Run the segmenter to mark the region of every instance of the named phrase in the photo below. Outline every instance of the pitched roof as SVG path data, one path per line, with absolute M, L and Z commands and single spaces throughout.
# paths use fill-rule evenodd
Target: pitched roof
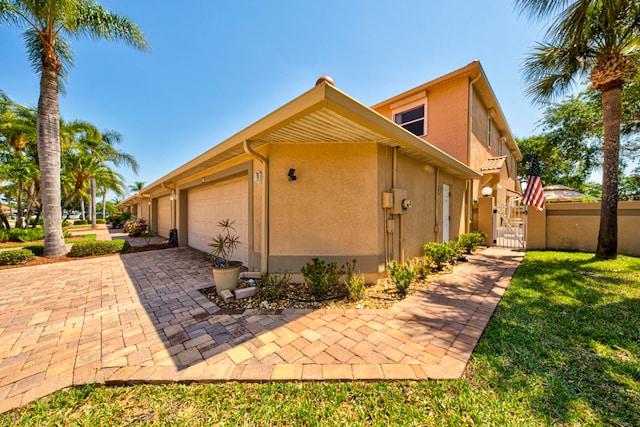
M 496 157 L 488 158 L 482 165 L 480 169 L 483 172 L 488 171 L 497 172 L 506 164 L 507 156 Z

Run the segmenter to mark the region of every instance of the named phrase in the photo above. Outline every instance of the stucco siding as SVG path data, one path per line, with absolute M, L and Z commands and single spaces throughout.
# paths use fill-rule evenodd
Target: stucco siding
M 377 186 L 376 143 L 322 144 L 305 143 L 301 144 L 276 144 L 269 147 L 270 169 L 270 250 L 271 256 L 296 255 L 343 255 L 354 256 L 366 254 L 376 254 L 378 250 L 378 237 L 375 231 L 379 196 Z M 290 181 L 287 175 L 290 168 L 295 169 L 296 181 Z

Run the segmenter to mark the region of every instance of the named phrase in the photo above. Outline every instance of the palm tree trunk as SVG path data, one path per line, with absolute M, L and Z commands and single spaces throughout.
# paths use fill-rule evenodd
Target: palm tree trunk
M 60 118 L 58 96 L 58 74 L 56 70 L 61 66 L 55 62 L 56 58 L 49 57 L 45 54 L 43 58 L 43 64 L 40 85 L 40 95 L 38 103 L 37 134 L 37 142 L 39 165 L 41 176 L 42 202 L 42 214 L 44 221 L 45 240 L 44 245 L 44 257 L 58 257 L 64 255 L 66 250 L 62 229 L 60 173 L 60 147 L 59 124 Z
M 23 209 L 22 205 L 23 189 L 23 182 L 21 178 L 18 178 L 17 186 L 18 190 L 16 201 L 17 205 L 17 212 L 16 221 L 14 227 L 17 228 L 26 228 L 23 222 Z
M 90 183 L 90 189 L 91 193 L 90 197 L 91 211 L 91 228 L 94 229 L 96 228 L 96 182 L 95 178 L 91 178 Z
M 596 253 L 596 257 L 604 259 L 613 259 L 617 258 L 618 226 L 617 218 L 618 196 L 619 150 L 620 138 L 620 128 L 622 109 L 622 83 L 602 89 L 602 109 L 604 129 L 604 143 L 603 150 L 604 154 L 602 188 L 602 197 L 598 243 Z
M 106 221 L 106 195 L 107 189 L 105 188 L 103 188 L 102 197 L 102 219 Z

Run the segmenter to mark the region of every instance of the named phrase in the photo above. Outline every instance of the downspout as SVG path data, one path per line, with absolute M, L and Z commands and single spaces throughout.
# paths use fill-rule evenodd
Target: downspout
M 248 140 L 243 140 L 243 147 L 246 153 L 252 157 L 260 161 L 263 165 L 264 170 L 263 173 L 264 187 L 262 193 L 262 219 L 261 242 L 261 272 L 268 273 L 269 240 L 269 164 L 268 159 L 252 149 Z
M 469 101 L 468 109 L 469 113 L 468 118 L 467 151 L 467 165 L 471 167 L 471 152 L 472 129 L 473 117 L 473 95 L 474 91 L 473 86 L 481 77 L 483 75 L 479 72 L 478 76 L 472 79 L 469 84 Z M 471 231 L 471 224 L 473 220 L 473 204 L 474 184 L 474 180 L 468 180 L 467 197 L 466 221 L 465 231 L 467 232 Z
M 440 168 L 435 166 L 435 180 L 434 196 L 435 218 L 434 230 L 435 236 L 435 242 L 439 242 L 438 236 L 440 231 L 439 222 L 439 214 L 438 216 L 439 210 L 438 198 L 439 186 L 439 174 Z

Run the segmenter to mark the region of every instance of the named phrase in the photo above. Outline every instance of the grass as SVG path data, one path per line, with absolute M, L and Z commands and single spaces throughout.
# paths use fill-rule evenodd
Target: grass
M 31 425 L 252 425 L 445 426 L 476 425 L 533 426 L 568 425 L 593 426 L 640 426 L 640 259 L 622 256 L 613 261 L 600 261 L 589 254 L 553 252 L 528 252 L 523 262 L 477 347 L 463 379 L 453 381 L 396 382 L 344 382 L 239 384 L 143 385 L 128 387 L 85 386 L 60 392 L 15 411 L 0 415 L 0 425 L 24 426 Z

